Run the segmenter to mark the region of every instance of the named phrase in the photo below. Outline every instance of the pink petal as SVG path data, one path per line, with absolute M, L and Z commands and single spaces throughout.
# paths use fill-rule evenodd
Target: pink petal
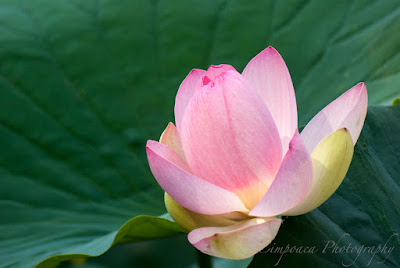
M 254 218 L 249 220 L 243 221 L 233 225 L 225 227 L 205 227 L 196 229 L 189 233 L 188 238 L 191 244 L 204 253 L 216 257 L 231 259 L 245 259 L 251 257 L 269 245 L 276 236 L 282 221 L 276 218 L 270 219 L 258 218 Z
M 283 157 L 288 149 L 288 145 L 296 130 L 298 125 L 297 118 L 297 109 L 294 89 L 288 69 L 284 61 L 278 52 L 272 47 L 268 47 L 252 59 L 245 68 L 242 74 L 249 82 L 258 93 L 268 108 L 274 120 L 279 132 L 282 141 Z
M 181 84 L 177 93 L 176 97 L 174 110 L 175 116 L 175 122 L 178 129 L 180 129 L 180 127 L 184 113 L 186 109 L 186 107 L 192 97 L 195 90 L 196 86 L 200 79 L 206 72 L 206 71 L 199 69 L 193 69 L 187 76 Z
M 149 140 L 146 147 L 149 165 L 152 172 L 157 181 L 164 190 L 178 203 L 188 209 L 201 214 L 217 214 L 226 213 L 234 211 L 247 211 L 240 199 L 234 194 L 199 178 L 190 174 L 190 168 L 180 156 L 167 146 L 157 142 Z
M 321 140 L 333 132 L 341 128 L 346 128 L 352 137 L 353 143 L 355 145 L 363 126 L 367 111 L 368 101 L 367 91 L 365 83 L 360 83 L 350 89 L 328 105 L 315 116 L 306 126 L 302 131 L 301 135 L 308 150 L 311 153 Z
M 297 130 L 289 145 L 289 149 L 284 159 L 276 177 L 266 194 L 250 213 L 251 216 L 266 217 L 280 215 L 294 207 L 305 198 L 311 187 L 313 172 L 312 160 Z
M 235 71 L 227 71 L 205 85 L 197 88 L 195 93 L 187 108 L 182 123 L 180 134 L 182 145 L 189 165 L 195 175 L 223 188 L 235 192 L 242 200 L 248 208 L 254 206 L 261 198 L 272 181 L 280 165 L 281 159 L 281 146 L 278 132 L 268 110 L 255 91 L 250 88 L 240 74 Z

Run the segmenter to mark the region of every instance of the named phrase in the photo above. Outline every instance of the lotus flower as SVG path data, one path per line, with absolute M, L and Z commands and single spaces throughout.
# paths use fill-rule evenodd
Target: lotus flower
M 353 154 L 354 146 L 360 134 L 367 111 L 367 91 L 364 83 L 359 83 L 332 102 L 317 114 L 299 134 L 295 94 L 289 72 L 283 59 L 274 48 L 268 47 L 251 60 L 240 75 L 231 65 L 210 66 L 207 71 L 196 69 L 192 70 L 179 87 L 174 108 L 176 128 L 171 122 L 162 134 L 159 142 L 149 140 L 147 144 L 147 156 L 152 173 L 165 192 L 165 205 L 172 218 L 188 233 L 189 242 L 202 252 L 213 256 L 232 259 L 244 259 L 252 256 L 264 248 L 275 238 L 282 221 L 280 216 L 292 216 L 306 213 L 318 207 L 330 197 L 342 182 L 349 167 Z

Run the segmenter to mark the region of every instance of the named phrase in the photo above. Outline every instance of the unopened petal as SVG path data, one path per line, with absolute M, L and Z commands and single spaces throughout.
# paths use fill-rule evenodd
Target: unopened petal
M 277 218 L 254 218 L 252 219 L 243 221 L 227 227 L 205 227 L 196 229 L 189 233 L 188 238 L 191 244 L 204 253 L 215 257 L 231 259 L 245 259 L 251 257 L 269 245 L 276 236 L 282 221 Z
M 339 129 L 322 140 L 315 148 L 311 155 L 313 166 L 313 180 L 311 188 L 306 197 L 297 205 L 292 209 L 282 215 L 292 216 L 306 213 L 316 208 L 326 201 L 337 189 L 342 182 L 347 172 L 351 162 L 354 150 L 352 137 L 347 129 Z
M 283 157 L 288 149 L 288 145 L 297 128 L 297 109 L 294 89 L 290 75 L 286 65 L 279 53 L 273 47 L 268 47 L 261 52 L 250 61 L 245 68 L 242 74 L 254 88 L 258 93 L 268 108 L 274 120 L 279 132 L 282 141 Z
M 346 128 L 352 137 L 353 145 L 355 145 L 363 126 L 367 111 L 368 101 L 367 90 L 364 83 L 360 83 L 350 89 L 328 105 L 315 116 L 305 127 L 301 133 L 301 135 L 309 151 L 311 153 L 320 141 L 333 132 L 341 128 Z
M 257 94 L 236 71 L 229 71 L 222 74 L 208 84 L 198 88 L 188 106 L 182 124 L 180 135 L 183 148 L 189 165 L 195 175 L 223 188 L 236 193 L 245 203 L 248 208 L 253 207 L 261 198 L 272 181 L 280 165 L 281 159 L 281 148 L 279 134 L 267 108 Z
M 184 207 L 196 212 L 204 214 L 216 214 L 227 213 L 233 211 L 248 211 L 240 200 L 236 195 L 209 182 L 201 179 L 191 174 L 191 170 L 185 161 L 175 152 L 166 145 L 153 141 L 148 141 L 146 148 L 150 168 L 159 185 L 175 200 Z

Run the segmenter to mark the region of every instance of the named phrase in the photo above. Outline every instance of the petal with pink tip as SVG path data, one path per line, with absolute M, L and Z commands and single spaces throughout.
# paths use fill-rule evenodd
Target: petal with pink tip
M 368 101 L 367 91 L 365 83 L 359 83 L 344 93 L 339 97 L 328 105 L 316 115 L 312 119 L 305 127 L 301 133 L 303 139 L 309 152 L 312 152 L 314 149 L 325 137 L 339 129 L 346 128 L 349 132 L 355 145 L 363 126 L 367 111 Z
M 254 218 L 252 219 L 243 221 L 233 225 L 225 227 L 205 227 L 196 229 L 189 233 L 188 238 L 191 244 L 204 253 L 215 257 L 231 259 L 245 259 L 251 257 L 269 245 L 276 236 L 281 224 L 281 220 L 276 218 Z
M 167 146 L 158 142 L 149 140 L 146 147 L 149 165 L 152 172 L 157 181 L 164 190 L 177 202 L 186 208 L 198 213 L 205 214 L 217 214 L 226 213 L 234 211 L 247 211 L 243 204 L 235 194 L 210 183 L 190 174 L 190 168 L 180 156 Z
M 178 131 L 174 125 L 174 124 L 170 122 L 167 127 L 162 134 L 160 138 L 160 143 L 161 143 L 166 145 L 174 151 L 185 160 L 186 160 L 180 140 L 178 133 Z
M 267 106 L 274 120 L 279 132 L 282 142 L 283 157 L 288 149 L 288 145 L 297 128 L 297 108 L 295 94 L 291 78 L 286 65 L 280 54 L 272 47 L 268 47 L 261 52 L 250 61 L 245 68 L 242 74 L 254 88 Z
M 180 135 L 183 148 L 189 165 L 195 175 L 223 188 L 236 193 L 249 209 L 253 207 L 261 198 L 272 181 L 280 165 L 281 159 L 281 148 L 279 134 L 267 108 L 257 94 L 235 70 L 223 73 L 214 80 L 205 85 L 198 87 L 191 101 L 188 105 L 182 124 Z
M 195 90 L 196 86 L 200 79 L 207 72 L 200 69 L 193 69 L 186 77 L 181 84 L 177 93 L 175 101 L 174 113 L 175 115 L 175 122 L 178 129 L 180 129 L 181 122 L 186 109 L 186 107 L 192 97 Z
M 289 149 L 284 159 L 275 179 L 265 195 L 262 199 L 249 214 L 250 216 L 265 217 L 280 215 L 294 207 L 305 198 L 311 187 L 313 172 L 312 160 L 297 130 L 289 145 Z

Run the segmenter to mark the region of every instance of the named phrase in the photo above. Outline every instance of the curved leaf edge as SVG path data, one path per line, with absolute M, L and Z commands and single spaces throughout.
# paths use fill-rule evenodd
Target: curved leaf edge
M 111 248 L 116 245 L 143 241 L 148 240 L 166 238 L 180 234 L 184 232 L 176 223 L 168 219 L 162 218 L 164 215 L 160 217 L 144 215 L 139 215 L 129 220 L 118 230 L 110 233 L 93 241 L 92 242 L 94 247 L 99 247 L 96 254 L 90 254 L 74 253 L 54 255 L 47 258 L 38 263 L 35 267 L 38 268 L 51 268 L 55 267 L 62 262 L 77 258 L 82 258 L 97 257 L 107 252 Z M 103 245 L 99 244 L 97 243 L 102 243 Z M 86 247 L 82 247 L 83 250 Z

